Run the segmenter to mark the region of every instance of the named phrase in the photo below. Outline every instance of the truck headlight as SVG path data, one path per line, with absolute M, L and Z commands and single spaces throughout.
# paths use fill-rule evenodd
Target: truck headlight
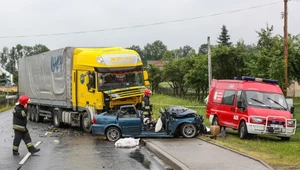
M 263 121 L 261 118 L 253 117 L 251 118 L 252 122 L 257 123 L 262 123 Z
M 289 120 L 288 122 L 287 120 L 287 126 L 292 127 L 296 126 L 295 125 L 295 122 L 293 120 Z

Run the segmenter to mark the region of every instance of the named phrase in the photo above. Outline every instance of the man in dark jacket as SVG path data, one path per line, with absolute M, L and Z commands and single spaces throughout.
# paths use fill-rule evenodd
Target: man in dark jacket
M 144 93 L 144 96 L 142 102 L 142 108 L 144 117 L 148 117 L 151 121 L 152 107 L 152 106 L 150 102 L 150 94 L 152 94 L 152 93 L 150 89 L 146 89 Z
M 29 97 L 24 95 L 23 95 L 19 97 L 19 102 L 15 107 L 13 113 L 13 124 L 14 134 L 13 149 L 13 155 L 19 155 L 19 153 L 18 151 L 21 140 L 23 140 L 25 143 L 29 152 L 33 154 L 41 150 L 39 149 L 34 147 L 32 143 L 31 142 L 31 138 L 27 128 L 27 104 L 29 101 Z

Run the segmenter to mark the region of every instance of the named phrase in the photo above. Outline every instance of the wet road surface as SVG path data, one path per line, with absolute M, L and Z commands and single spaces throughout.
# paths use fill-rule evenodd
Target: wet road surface
M 135 169 L 139 170 L 148 169 L 158 170 L 167 168 L 163 163 L 150 153 L 143 147 L 129 148 L 115 148 L 114 143 L 106 141 L 103 137 L 95 136 L 83 132 L 79 129 L 73 128 L 68 128 L 54 129 L 51 123 L 35 123 L 28 120 L 28 128 L 32 139 L 33 145 L 39 141 L 44 142 L 40 145 L 41 151 L 30 157 L 20 169 L 23 170 L 61 170 L 102 169 L 128 170 Z M 27 150 L 23 141 L 21 142 L 19 151 L 21 155 L 17 156 L 13 156 L 12 153 L 13 131 L 12 126 L 12 110 L 11 110 L 0 113 L 0 170 L 15 170 L 19 168 L 19 163 L 27 153 Z

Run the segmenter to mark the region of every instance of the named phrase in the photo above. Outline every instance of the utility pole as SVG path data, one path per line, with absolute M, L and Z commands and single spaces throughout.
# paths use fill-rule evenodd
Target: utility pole
M 285 79 L 284 77 L 285 80 L 284 83 L 284 95 L 287 96 L 288 80 L 288 14 L 287 10 L 288 0 L 284 0 L 284 66 L 285 66 L 284 71 L 285 77 L 284 75 Z
M 208 84 L 209 90 L 210 88 L 212 77 L 211 62 L 211 50 L 210 46 L 211 48 L 210 43 L 210 37 L 207 38 L 207 42 L 208 56 Z

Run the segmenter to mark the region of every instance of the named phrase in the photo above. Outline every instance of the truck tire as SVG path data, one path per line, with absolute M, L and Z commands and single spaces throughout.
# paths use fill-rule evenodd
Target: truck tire
M 27 118 L 27 120 L 31 120 L 31 118 L 32 108 L 30 104 L 28 107 Z
M 43 117 L 39 115 L 39 106 L 36 106 L 35 120 L 35 122 L 39 123 L 40 122 L 42 121 Z
M 62 118 L 62 114 L 60 109 L 54 109 L 53 114 L 53 125 L 58 128 L 61 127 L 62 123 L 61 122 Z
M 191 123 L 186 123 L 182 125 L 181 128 L 181 135 L 185 138 L 192 138 L 196 136 L 197 134 L 197 129 L 195 125 Z
M 247 127 L 245 121 L 241 121 L 241 122 L 239 126 L 238 132 L 240 139 L 244 139 L 247 138 L 248 134 Z
M 31 114 L 30 115 L 32 123 L 33 122 L 35 122 L 35 116 L 36 110 L 34 105 L 32 105 L 31 108 Z
M 120 128 L 115 127 L 111 127 L 107 129 L 105 135 L 106 135 L 106 139 L 109 141 L 114 142 L 120 139 L 121 137 L 121 133 L 119 129 Z
M 219 123 L 217 115 L 216 117 L 215 115 L 212 121 L 212 125 L 220 126 L 219 125 Z
M 83 112 L 83 114 L 81 120 L 81 125 L 84 132 L 91 133 L 92 129 L 92 123 L 90 119 L 89 118 L 88 112 Z
M 290 137 L 281 137 L 281 141 L 290 141 Z

